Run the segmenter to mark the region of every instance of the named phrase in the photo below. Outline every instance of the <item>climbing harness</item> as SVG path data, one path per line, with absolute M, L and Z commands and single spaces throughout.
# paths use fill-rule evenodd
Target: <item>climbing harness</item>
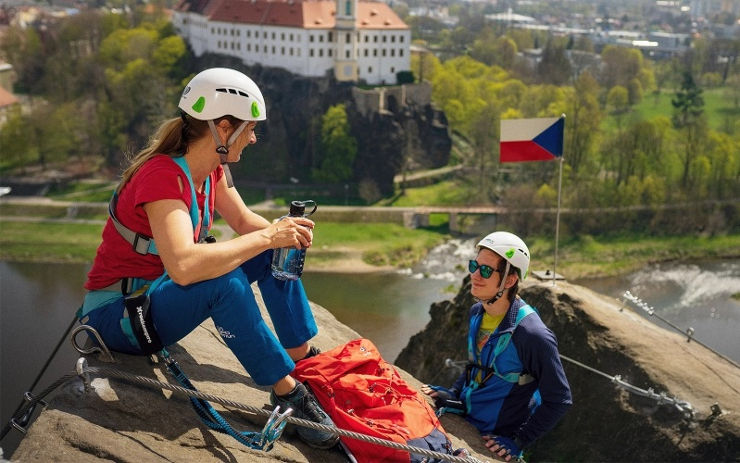
M 473 336 L 468 336 L 468 352 L 469 360 L 465 367 L 467 386 L 464 390 L 465 411 L 469 412 L 472 407 L 471 396 L 474 391 L 482 387 L 494 376 L 499 378 L 509 383 L 524 385 L 534 381 L 534 377 L 529 374 L 518 372 L 512 372 L 501 375 L 496 365 L 496 361 L 500 354 L 508 348 L 513 333 L 523 319 L 537 311 L 529 305 L 524 305 L 518 309 L 515 322 L 511 328 L 500 334 L 489 361 L 484 364 L 475 345 Z M 477 332 L 483 314 L 477 314 L 471 321 L 471 333 Z M 455 413 L 463 412 L 455 407 L 447 407 L 437 411 L 439 415 L 447 411 Z M 480 372 L 481 379 L 477 380 Z
M 124 304 L 127 315 L 122 326 L 125 330 L 130 328 L 130 335 L 133 335 L 142 351 L 147 355 L 151 355 L 161 351 L 164 347 L 155 329 L 150 308 L 150 294 L 162 283 L 168 278 L 167 271 L 151 283 L 140 286 L 140 280 L 133 278 L 125 278 L 122 286 L 125 297 Z M 211 223 L 209 202 L 211 185 L 210 176 L 206 177 L 204 187 L 205 202 L 202 221 L 200 217 L 195 188 L 189 168 L 184 156 L 170 158 L 180 167 L 187 178 L 191 194 L 191 201 L 189 212 L 193 228 L 195 242 L 210 242 L 207 235 Z M 117 199 L 117 192 L 115 189 L 109 205 L 109 214 L 116 229 L 123 238 L 130 243 L 136 252 L 143 255 L 150 254 L 158 254 L 153 238 L 138 233 L 128 228 L 119 221 L 115 214 Z M 130 290 L 136 290 L 130 294 Z

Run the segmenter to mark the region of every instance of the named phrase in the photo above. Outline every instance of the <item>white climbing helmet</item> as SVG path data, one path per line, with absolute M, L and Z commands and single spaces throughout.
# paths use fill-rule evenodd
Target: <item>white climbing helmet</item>
M 230 115 L 244 121 L 261 121 L 266 119 L 266 110 L 263 96 L 259 88 L 254 81 L 241 72 L 226 68 L 210 68 L 199 73 L 191 79 L 183 91 L 178 107 L 193 118 L 200 120 L 214 120 L 226 115 Z
M 517 236 L 508 232 L 499 231 L 490 234 L 486 236 L 476 245 L 476 249 L 486 248 L 498 254 L 516 268 L 519 274 L 520 279 L 523 280 L 527 277 L 530 260 L 530 253 L 525 243 Z

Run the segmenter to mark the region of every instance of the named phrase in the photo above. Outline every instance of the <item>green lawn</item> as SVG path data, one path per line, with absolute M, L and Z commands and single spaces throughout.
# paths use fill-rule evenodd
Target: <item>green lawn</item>
M 66 262 L 83 263 L 92 262 L 97 248 L 101 240 L 102 225 L 15 222 L 4 220 L 0 222 L 0 260 L 40 262 Z
M 719 88 L 705 89 L 702 95 L 705 103 L 704 110 L 710 128 L 720 131 L 732 130 L 732 126 L 740 117 L 740 107 L 735 107 L 728 95 L 726 88 Z M 641 102 L 633 108 L 631 112 L 625 115 L 623 124 L 628 124 L 632 121 L 643 120 L 648 120 L 661 115 L 670 118 L 673 114 L 673 107 L 671 101 L 674 96 L 674 91 L 664 91 L 656 97 L 652 94 L 646 94 Z M 602 121 L 602 129 L 610 131 L 615 130 L 617 126 L 617 120 L 615 116 L 611 115 Z

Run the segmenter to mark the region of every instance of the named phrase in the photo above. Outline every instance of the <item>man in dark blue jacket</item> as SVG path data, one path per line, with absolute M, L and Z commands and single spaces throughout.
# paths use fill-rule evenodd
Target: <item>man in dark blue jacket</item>
M 476 259 L 469 262 L 471 277 L 471 293 L 478 301 L 470 310 L 469 319 L 468 346 L 469 361 L 466 370 L 449 389 L 437 386 L 424 385 L 422 391 L 434 398 L 441 412 L 453 412 L 463 414 L 481 433 L 490 451 L 505 461 L 520 458 L 525 447 L 552 428 L 572 404 L 570 389 L 559 356 L 556 337 L 544 324 L 535 310 L 517 295 L 519 281 L 526 277 L 530 260 L 528 248 L 520 238 L 508 232 L 493 232 L 478 242 Z

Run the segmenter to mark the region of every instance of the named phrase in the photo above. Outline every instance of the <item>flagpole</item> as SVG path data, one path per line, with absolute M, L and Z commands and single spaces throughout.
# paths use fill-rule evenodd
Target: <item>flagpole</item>
M 557 200 L 556 222 L 555 233 L 555 241 L 554 262 L 552 280 L 552 285 L 555 286 L 556 284 L 556 273 L 558 261 L 558 253 L 559 231 L 560 214 L 561 204 L 562 176 L 564 157 L 564 153 L 560 156 L 559 165 L 558 197 Z M 560 116 L 565 120 L 565 115 L 564 113 Z
M 556 218 L 555 241 L 555 248 L 554 265 L 552 279 L 553 286 L 555 286 L 556 278 L 556 273 L 558 261 L 558 253 L 559 231 L 560 212 L 561 204 L 561 196 L 562 176 L 563 164 L 564 160 L 562 155 L 559 162 L 559 171 L 558 192 L 557 207 Z

